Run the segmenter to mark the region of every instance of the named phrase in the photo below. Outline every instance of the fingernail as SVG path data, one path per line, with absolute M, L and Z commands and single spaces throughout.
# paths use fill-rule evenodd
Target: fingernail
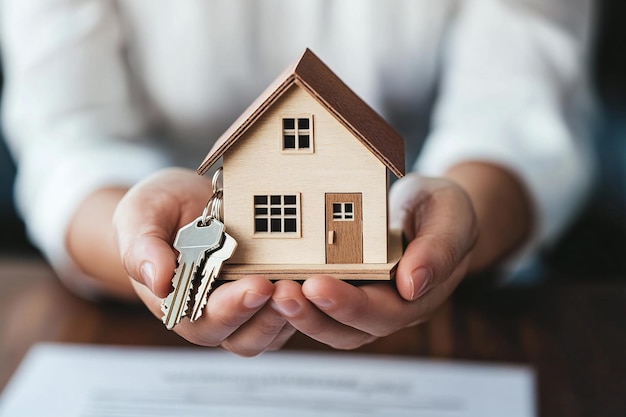
M 284 316 L 293 317 L 299 314 L 301 310 L 301 306 L 296 300 L 292 299 L 282 299 L 278 300 L 272 300 L 271 304 L 274 309 L 279 313 Z
M 311 301 L 319 307 L 324 308 L 329 308 L 333 306 L 334 302 L 331 300 L 325 297 L 317 296 L 319 297 L 310 298 L 310 302 Z
M 141 277 L 147 287 L 152 291 L 154 290 L 155 269 L 154 265 L 150 262 L 146 261 L 147 262 L 143 262 L 140 268 Z
M 251 291 L 247 291 L 244 296 L 243 301 L 243 305 L 247 308 L 254 309 L 252 308 L 257 308 L 263 305 L 269 298 L 269 296 L 261 294 Z
M 414 300 L 422 296 L 427 290 L 432 280 L 433 275 L 431 269 L 427 267 L 421 267 L 411 272 L 411 300 Z M 414 290 L 417 288 L 417 291 Z

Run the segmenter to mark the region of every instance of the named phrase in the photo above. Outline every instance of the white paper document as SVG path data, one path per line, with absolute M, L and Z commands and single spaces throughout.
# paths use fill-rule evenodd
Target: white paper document
M 294 353 L 286 352 L 266 353 L 254 358 L 242 358 L 216 349 L 99 347 L 76 345 L 42 344 L 32 348 L 0 398 L 0 417 L 44 416 L 51 417 L 145 417 L 248 416 L 261 417 L 328 416 L 332 417 L 375 416 L 398 417 L 532 417 L 536 416 L 534 376 L 530 369 L 521 367 L 431 361 L 350 353 Z

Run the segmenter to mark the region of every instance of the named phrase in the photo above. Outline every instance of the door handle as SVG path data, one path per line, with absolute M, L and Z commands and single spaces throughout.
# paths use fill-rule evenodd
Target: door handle
M 334 240 L 335 234 L 333 230 L 329 230 L 328 235 L 328 245 L 332 245 L 334 244 Z

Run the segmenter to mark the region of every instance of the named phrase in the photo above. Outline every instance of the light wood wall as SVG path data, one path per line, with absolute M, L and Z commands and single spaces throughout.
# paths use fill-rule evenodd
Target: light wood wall
M 238 241 L 238 248 L 230 263 L 268 264 L 325 264 L 325 193 L 363 193 L 363 263 L 387 263 L 387 194 L 388 174 L 385 165 L 375 156 L 319 103 L 302 88 L 294 84 L 225 154 L 223 179 L 224 189 L 224 219 L 228 232 Z M 300 194 L 301 238 L 264 238 L 254 236 L 253 196 L 260 194 Z M 282 152 L 282 137 L 281 116 L 313 114 L 314 142 L 314 153 L 286 154 Z

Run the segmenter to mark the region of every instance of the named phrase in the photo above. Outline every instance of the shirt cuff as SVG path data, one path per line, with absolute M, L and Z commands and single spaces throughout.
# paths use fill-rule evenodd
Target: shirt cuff
M 103 140 L 102 143 L 88 148 L 76 149 L 45 147 L 32 152 L 21 163 L 16 182 L 16 204 L 25 221 L 29 238 L 40 249 L 59 277 L 64 281 L 71 284 L 71 288 L 82 296 L 88 298 L 96 298 L 97 292 L 94 279 L 84 274 L 68 254 L 65 242 L 67 227 L 79 205 L 92 193 L 100 188 L 114 186 L 131 186 L 152 173 L 168 165 L 169 161 L 158 150 L 133 143 L 115 142 L 113 146 Z M 98 250 L 96 241 L 94 243 L 94 251 Z
M 534 211 L 534 227 L 526 244 L 504 261 L 503 266 L 509 277 L 535 261 L 539 249 L 552 245 L 563 230 L 580 210 L 591 187 L 592 179 L 592 168 L 591 147 L 581 141 L 576 141 L 571 134 L 556 123 L 538 114 L 528 114 L 524 124 L 497 133 L 496 129 L 479 134 L 443 128 L 433 131 L 415 164 L 415 170 L 426 176 L 443 176 L 452 166 L 465 162 L 483 162 L 501 166 L 520 179 L 530 198 Z M 540 126 L 544 128 L 531 133 L 533 126 Z

